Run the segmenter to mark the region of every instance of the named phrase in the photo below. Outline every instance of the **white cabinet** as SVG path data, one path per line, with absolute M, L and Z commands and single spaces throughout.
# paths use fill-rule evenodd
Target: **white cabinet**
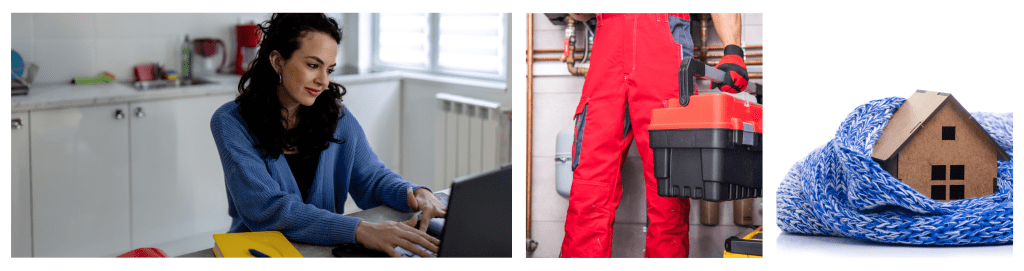
M 198 250 L 204 247 L 189 247 L 186 240 L 199 236 L 206 237 L 205 247 L 212 245 L 211 232 L 224 233 L 230 226 L 223 173 L 218 152 L 210 130 L 210 120 L 215 110 L 226 102 L 233 100 L 234 95 L 219 95 L 210 97 L 130 103 L 131 173 L 131 208 L 132 248 L 157 247 L 172 255 L 182 254 Z
M 12 194 L 11 201 L 11 257 L 32 257 L 31 194 L 31 182 L 29 154 L 29 114 L 25 112 L 14 112 L 12 116 L 11 151 L 11 190 Z
M 12 113 L 12 256 L 59 257 L 103 257 L 116 256 L 136 248 L 157 247 L 174 256 L 210 247 L 212 242 L 211 234 L 225 232 L 230 226 L 224 181 L 219 157 L 209 126 L 214 111 L 226 102 L 233 100 L 234 94 L 61 109 L 33 110 L 27 113 Z M 18 129 L 14 120 L 22 121 Z M 30 116 L 32 129 L 28 129 Z
M 35 169 L 31 171 L 32 219 L 33 248 L 35 257 L 51 257 L 74 256 L 78 257 L 115 256 L 130 250 L 129 219 L 129 158 L 127 104 L 51 110 L 31 111 L 31 167 Z

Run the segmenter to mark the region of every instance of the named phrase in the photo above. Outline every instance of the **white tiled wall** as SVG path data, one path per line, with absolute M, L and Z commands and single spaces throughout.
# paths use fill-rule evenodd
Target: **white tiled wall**
M 546 76 L 534 77 L 533 100 L 533 149 L 531 154 L 532 164 L 532 237 L 540 244 L 534 253 L 528 253 L 528 257 L 558 257 L 564 233 L 565 214 L 568 204 L 568 199 L 557 194 L 555 187 L 555 139 L 559 131 L 573 125 L 572 116 L 580 98 L 584 81 L 584 77 Z M 620 205 L 616 213 L 612 253 L 612 257 L 642 257 L 645 244 L 646 208 L 641 162 L 634 144 L 631 148 L 622 169 L 623 191 Z M 733 224 L 731 201 L 720 204 L 719 226 L 704 226 L 699 223 L 699 201 L 691 199 L 690 257 L 721 257 L 725 238 L 750 230 Z M 564 28 L 552 24 L 543 14 L 537 13 L 534 17 L 534 49 L 561 49 L 564 36 Z M 745 45 L 761 45 L 761 14 L 744 14 L 743 36 Z M 754 224 L 761 224 L 760 199 L 755 202 Z M 707 30 L 713 35 L 709 40 L 710 45 L 721 45 L 713 28 Z M 550 65 L 557 62 L 538 62 L 534 65 Z M 556 56 L 559 54 L 547 54 L 541 56 Z M 701 88 L 702 92 L 706 90 L 706 86 Z
M 114 74 L 118 81 L 133 81 L 132 67 L 140 64 L 161 62 L 169 69 L 180 70 L 180 50 L 186 34 L 192 39 L 201 38 L 215 38 L 223 40 L 228 48 L 228 63 L 224 64 L 233 68 L 235 49 L 235 25 L 252 21 L 259 23 L 270 18 L 269 14 L 246 13 L 206 14 L 163 13 L 153 14 L 119 14 L 13 13 L 11 17 L 11 49 L 22 55 L 26 62 L 34 62 L 39 68 L 35 83 L 69 82 L 75 77 L 95 77 L 106 71 Z M 215 60 L 219 63 L 220 56 L 215 56 Z

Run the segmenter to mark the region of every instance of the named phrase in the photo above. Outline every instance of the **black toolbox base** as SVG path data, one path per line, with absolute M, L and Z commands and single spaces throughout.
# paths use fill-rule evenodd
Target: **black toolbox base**
M 658 183 L 658 195 L 666 197 L 677 197 L 701 199 L 712 201 L 722 201 L 761 197 L 762 189 L 762 163 L 760 143 L 761 139 L 760 133 L 754 134 L 754 145 L 743 145 L 739 135 L 742 131 L 723 129 L 696 129 L 692 130 L 651 130 L 651 146 L 653 150 L 655 173 Z

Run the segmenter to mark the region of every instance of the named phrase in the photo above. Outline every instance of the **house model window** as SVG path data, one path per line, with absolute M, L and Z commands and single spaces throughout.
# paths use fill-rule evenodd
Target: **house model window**
M 951 165 L 950 167 L 949 180 L 964 180 L 964 165 Z
M 947 93 L 931 92 L 919 90 L 904 102 L 889 121 L 874 147 L 872 158 L 893 176 L 920 193 L 936 200 L 942 201 L 989 196 L 996 191 L 997 161 L 1009 161 L 1009 156 L 953 96 Z
M 935 200 L 946 200 L 946 196 L 945 191 L 946 186 L 942 185 L 932 185 L 931 190 L 931 198 Z
M 932 167 L 931 180 L 945 180 L 946 172 L 945 166 L 943 165 L 933 165 Z
M 964 199 L 964 185 L 951 185 L 950 188 L 950 196 L 949 200 L 953 200 Z
M 954 126 L 945 126 L 943 127 L 942 128 L 942 140 L 955 140 L 956 131 L 956 127 Z

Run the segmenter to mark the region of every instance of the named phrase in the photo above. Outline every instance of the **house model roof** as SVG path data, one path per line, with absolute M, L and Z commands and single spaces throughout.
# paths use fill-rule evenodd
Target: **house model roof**
M 967 123 L 980 131 L 985 131 L 983 127 L 973 118 L 951 94 L 946 93 L 918 90 L 895 112 L 876 143 L 872 155 L 873 159 L 887 160 L 897 153 L 931 118 L 943 105 L 948 104 L 965 118 Z M 983 139 L 997 150 L 997 159 L 1003 161 L 1010 160 L 1009 156 L 987 132 Z

